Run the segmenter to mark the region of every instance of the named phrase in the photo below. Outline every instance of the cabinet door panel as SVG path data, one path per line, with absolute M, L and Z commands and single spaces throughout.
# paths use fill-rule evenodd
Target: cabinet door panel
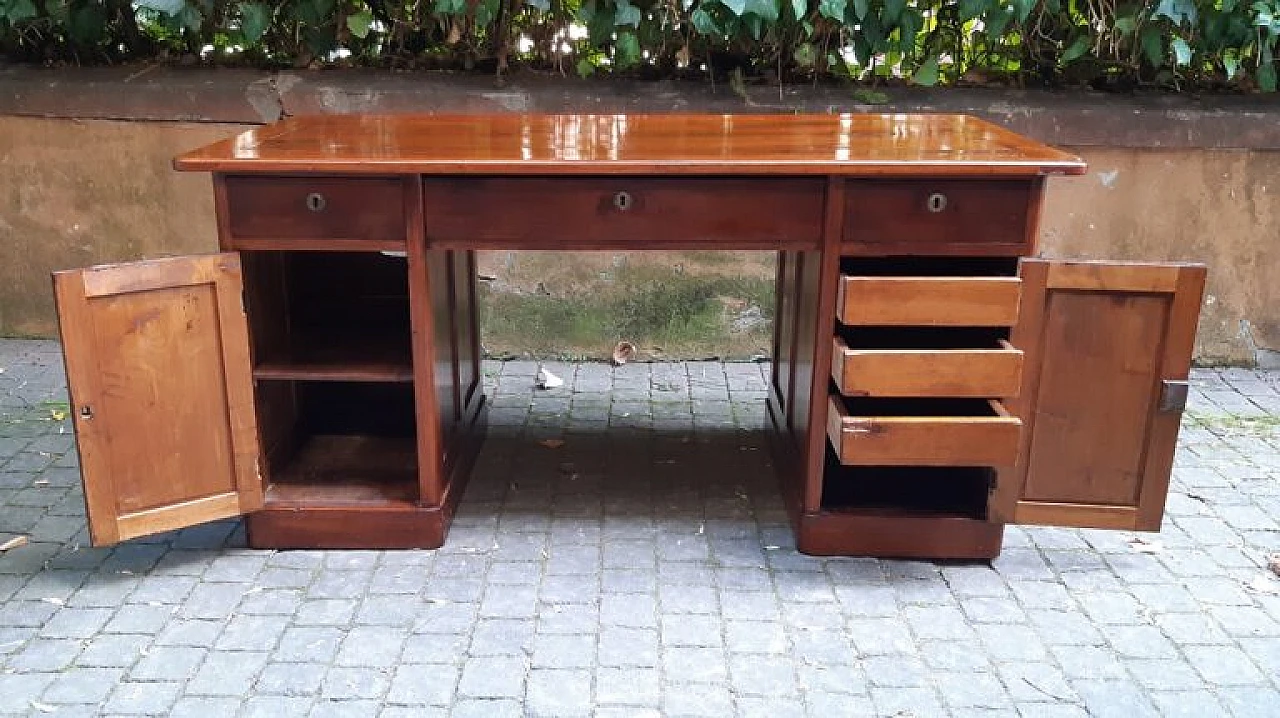
M 257 471 L 258 450 L 246 322 L 241 303 L 242 280 L 237 254 L 155 260 L 54 273 L 54 284 L 91 534 L 94 545 L 108 545 L 127 539 L 241 514 L 262 506 L 263 490 Z
M 992 516 L 999 521 L 1079 527 L 1159 530 L 1167 492 L 1205 276 L 1203 266 L 1024 260 L 1021 271 L 1024 287 L 1021 314 L 1010 343 L 1027 353 L 1020 395 L 1005 404 L 1024 424 L 1016 468 L 1003 474 L 992 504 Z

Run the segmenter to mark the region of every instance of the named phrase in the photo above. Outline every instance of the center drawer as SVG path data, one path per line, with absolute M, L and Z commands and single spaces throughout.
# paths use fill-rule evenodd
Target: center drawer
M 1014 464 L 1022 421 L 1008 413 L 999 401 L 976 399 L 845 399 L 837 395 L 830 395 L 827 427 L 828 437 L 842 464 L 877 466 L 1008 466 Z
M 626 176 L 582 178 L 503 178 L 467 177 L 425 178 L 424 199 L 427 242 L 442 248 L 464 243 L 469 247 L 539 249 L 624 249 L 634 246 L 711 246 L 730 242 L 734 248 L 791 249 L 816 249 L 820 244 L 825 186 L 822 180 L 810 178 L 754 179 L 706 178 L 650 178 Z
M 831 375 L 843 396 L 908 397 L 1011 398 L 1019 394 L 1024 354 L 1002 338 L 966 340 L 971 331 L 952 336 L 923 328 L 916 332 L 921 338 L 915 342 L 911 336 L 895 348 L 883 348 L 879 342 L 862 343 L 855 341 L 853 347 L 841 336 L 834 337 Z

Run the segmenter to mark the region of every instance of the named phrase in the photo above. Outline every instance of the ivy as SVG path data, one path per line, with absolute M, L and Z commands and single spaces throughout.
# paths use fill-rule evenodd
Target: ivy
M 1280 0 L 1129 0 L 1111 3 L 1047 0 L 0 0 L 0 56 L 8 61 L 110 63 L 184 57 L 215 64 L 285 67 L 349 64 L 416 69 L 511 71 L 520 68 L 587 75 L 615 73 L 653 77 L 712 77 L 731 80 L 737 91 L 747 84 L 847 79 L 866 84 L 948 85 L 962 80 L 1004 85 L 1088 85 L 1103 89 L 1148 88 L 1276 92 L 1280 37 Z

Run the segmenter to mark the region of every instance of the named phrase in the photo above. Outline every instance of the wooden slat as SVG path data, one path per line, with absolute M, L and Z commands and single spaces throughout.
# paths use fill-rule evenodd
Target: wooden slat
M 229 249 L 249 251 L 324 251 L 347 252 L 405 251 L 406 243 L 402 240 L 326 239 L 322 237 L 272 238 L 262 238 L 246 239 L 233 237 L 228 244 Z
M 848 465 L 888 466 L 903 465 L 934 466 L 1006 466 L 1012 464 L 1016 456 L 1021 421 L 1008 415 L 996 400 L 988 402 L 990 416 L 853 416 L 847 411 L 840 398 L 833 395 L 828 400 L 828 435 L 842 463 Z
M 1017 320 L 1021 283 L 1017 277 L 951 277 L 841 276 L 837 310 L 839 321 L 846 325 L 900 326 L 907 325 L 932 326 L 1012 326 Z
M 162 507 L 119 516 L 116 522 L 121 538 L 144 536 L 182 528 L 211 520 L 211 517 L 227 517 L 236 516 L 242 513 L 240 497 L 235 493 L 225 493 Z
M 1182 267 L 1175 265 L 1154 266 L 1149 264 L 1133 264 L 1081 261 L 1055 261 L 1048 266 L 1047 286 L 1052 289 L 1091 291 L 1173 293 L 1178 289 Z
M 999 341 L 1000 349 L 850 349 L 842 338 L 834 337 L 833 344 L 832 376 L 844 396 L 1001 398 L 1016 396 L 1020 387 L 1023 353 L 1004 340 Z

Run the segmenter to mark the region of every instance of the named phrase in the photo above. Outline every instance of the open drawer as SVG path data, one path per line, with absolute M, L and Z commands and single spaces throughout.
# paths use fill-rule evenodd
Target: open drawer
M 1016 396 L 1021 382 L 1023 353 L 1003 338 L 985 330 L 921 328 L 888 332 L 873 330 L 855 330 L 834 338 L 831 375 L 843 396 L 906 397 L 1006 398 Z
M 842 324 L 853 326 L 901 326 L 905 325 L 982 327 L 1011 326 L 1017 322 L 1022 281 L 1017 277 L 1003 276 L 841 276 L 837 304 L 837 317 Z
M 1017 454 L 1021 421 L 1008 413 L 999 401 L 978 399 L 888 399 L 866 398 L 845 399 L 837 395 L 830 395 L 827 425 L 828 436 L 841 463 L 847 465 L 889 466 L 908 465 L 933 466 L 1012 466 Z

